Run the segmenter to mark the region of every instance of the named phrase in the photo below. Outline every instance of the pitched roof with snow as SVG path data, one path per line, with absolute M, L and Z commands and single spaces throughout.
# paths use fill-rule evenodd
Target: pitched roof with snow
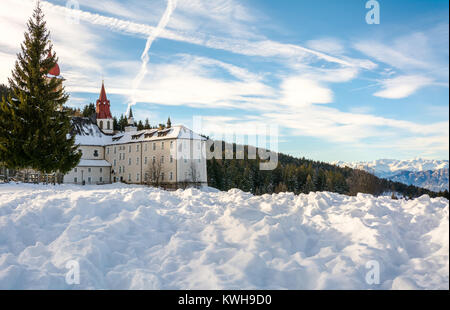
M 180 139 L 207 140 L 203 137 L 182 125 L 178 125 L 163 129 L 150 129 L 138 131 L 122 132 L 112 135 L 106 135 L 101 131 L 92 119 L 84 117 L 73 117 L 71 121 L 72 125 L 71 135 L 75 135 L 76 144 L 85 145 L 99 145 L 97 146 L 114 145 L 138 142 L 151 141 L 169 139 Z
M 110 167 L 112 166 L 108 161 L 104 160 L 93 160 L 81 159 L 78 165 L 76 166 L 81 167 Z
M 71 135 L 75 135 L 75 144 L 86 145 L 97 145 L 102 146 L 112 141 L 112 137 L 103 133 L 94 122 L 91 118 L 83 117 L 72 117 L 71 122 L 72 126 Z
M 106 143 L 111 145 L 118 144 L 140 142 L 170 139 L 180 139 L 203 140 L 207 139 L 203 137 L 182 125 L 177 125 L 170 128 L 161 129 L 150 129 L 138 131 L 124 132 L 119 133 L 113 136 L 111 143 Z

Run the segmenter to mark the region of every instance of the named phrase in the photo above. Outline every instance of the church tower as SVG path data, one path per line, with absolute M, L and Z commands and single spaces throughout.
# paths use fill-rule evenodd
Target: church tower
M 113 119 L 110 110 L 110 102 L 107 98 L 105 89 L 103 80 L 100 94 L 99 98 L 96 103 L 96 113 L 97 125 L 104 133 L 111 134 L 114 132 L 113 123 Z

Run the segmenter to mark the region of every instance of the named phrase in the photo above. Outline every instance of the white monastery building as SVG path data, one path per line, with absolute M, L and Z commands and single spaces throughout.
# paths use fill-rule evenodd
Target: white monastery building
M 131 107 L 128 118 L 128 125 L 123 132 L 114 132 L 112 116 L 110 110 L 110 102 L 107 98 L 103 82 L 100 95 L 96 105 L 96 119 L 77 117 L 72 117 L 72 132 L 82 153 L 81 160 L 77 166 L 64 176 L 64 183 L 87 184 L 102 184 L 116 182 L 122 182 L 136 184 L 153 184 L 171 188 L 177 188 L 190 184 L 207 185 L 206 152 L 206 139 L 182 125 L 171 126 L 170 120 L 165 128 L 138 130 L 134 123 Z

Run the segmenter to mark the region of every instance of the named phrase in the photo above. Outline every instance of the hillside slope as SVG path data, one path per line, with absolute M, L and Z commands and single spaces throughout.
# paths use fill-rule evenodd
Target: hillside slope
M 208 177 L 208 185 L 225 191 L 234 188 L 255 194 L 276 193 L 289 191 L 296 194 L 314 191 L 327 191 L 350 195 L 355 195 L 359 193 L 365 193 L 376 195 L 395 192 L 402 196 L 409 197 L 418 197 L 425 194 L 432 196 L 444 196 L 448 198 L 448 192 L 438 194 L 432 191 L 411 185 L 380 178 L 366 171 L 302 158 L 296 158 L 279 152 L 278 157 L 278 165 L 276 169 L 271 171 L 263 171 L 259 169 L 260 159 L 221 160 L 212 159 L 207 161 Z M 246 155 L 248 146 L 245 146 Z M 235 159 L 235 146 L 233 150 Z

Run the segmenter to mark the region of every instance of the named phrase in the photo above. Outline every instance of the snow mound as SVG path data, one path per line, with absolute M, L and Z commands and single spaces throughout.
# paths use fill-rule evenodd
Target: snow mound
M 427 196 L 407 201 L 360 194 L 353 197 L 324 192 L 296 196 L 290 193 L 256 196 L 237 190 L 222 192 L 209 188 L 180 190 L 172 192 L 141 186 L 108 185 L 83 187 L 74 185 L 49 186 L 20 184 L 0 184 L 0 289 L 449 289 L 449 201 L 442 198 L 431 199 Z M 66 284 L 66 263 L 72 260 L 78 262 L 80 269 L 80 284 Z M 380 266 L 379 284 L 369 284 L 366 280 L 368 272 L 367 263 L 375 260 Z

